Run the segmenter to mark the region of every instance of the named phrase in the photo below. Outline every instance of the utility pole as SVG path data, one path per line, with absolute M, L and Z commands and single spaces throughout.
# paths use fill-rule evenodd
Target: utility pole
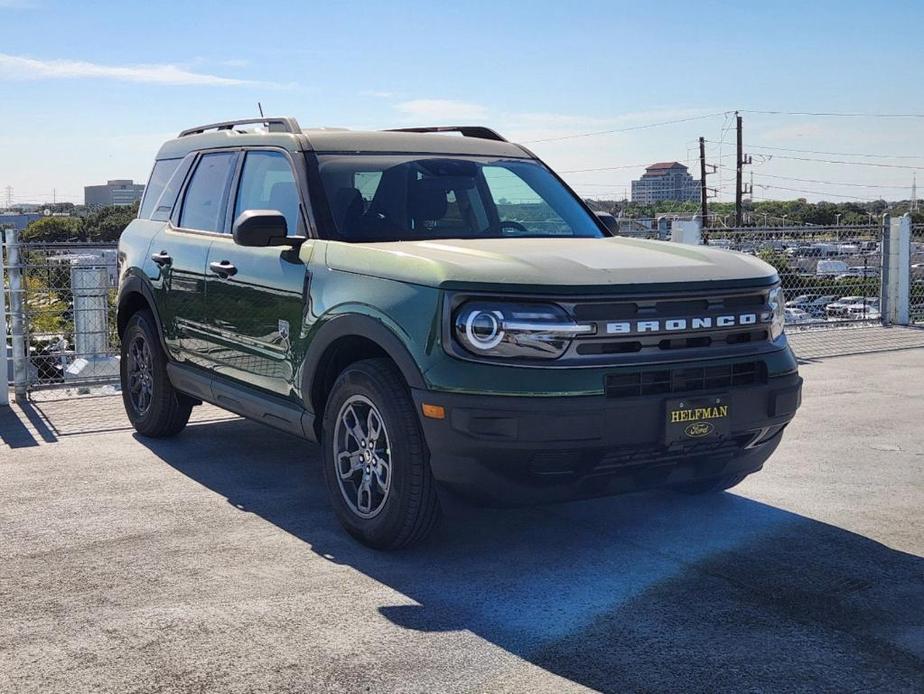
M 742 118 L 737 111 L 735 112 L 737 131 L 736 182 L 735 205 L 735 225 L 740 226 L 742 222 L 742 184 L 743 162 Z
M 713 174 L 717 171 L 715 165 L 706 164 L 705 157 L 705 141 L 704 137 L 699 137 L 700 171 L 701 178 L 700 182 L 701 196 L 701 211 L 702 223 L 705 227 L 709 225 L 708 216 L 708 198 L 710 190 L 714 190 L 707 187 L 706 182 L 707 175 Z M 707 171 L 707 166 L 712 168 L 712 171 Z
M 916 183 L 916 172 L 913 172 L 913 180 L 911 192 L 911 211 L 916 213 L 917 209 Z
M 701 193 L 701 216 L 703 226 L 708 225 L 708 213 L 707 194 L 706 177 L 705 144 L 704 136 L 699 138 L 700 168 L 701 179 L 700 183 Z

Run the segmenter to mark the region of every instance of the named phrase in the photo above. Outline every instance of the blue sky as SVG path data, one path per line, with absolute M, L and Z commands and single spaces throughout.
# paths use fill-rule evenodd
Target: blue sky
M 348 2 L 68 2 L 56 0 L 0 0 L 0 203 L 5 202 L 4 187 L 13 185 L 15 201 L 45 200 L 55 188 L 59 199 L 81 200 L 83 185 L 123 177 L 145 180 L 158 144 L 183 128 L 210 121 L 255 115 L 258 99 L 267 113 L 296 116 L 302 124 L 365 128 L 444 123 L 484 123 L 519 141 L 525 141 L 584 194 L 617 195 L 641 172 L 641 164 L 674 159 L 695 164 L 695 140 L 700 134 L 710 140 L 710 160 L 731 168 L 710 179 L 726 199 L 732 195 L 734 136 L 728 111 L 738 109 L 779 111 L 924 114 L 920 67 L 924 62 L 924 2 L 773 2 L 769 3 L 657 2 Z M 755 195 L 765 198 L 908 198 L 915 166 L 924 167 L 924 118 L 852 118 L 745 113 L 745 144 L 754 157 Z M 717 113 L 723 114 L 667 126 L 589 137 L 570 137 L 582 133 L 626 128 Z M 797 153 L 791 149 L 884 155 L 864 158 Z M 805 158 L 850 161 L 843 165 L 801 160 Z

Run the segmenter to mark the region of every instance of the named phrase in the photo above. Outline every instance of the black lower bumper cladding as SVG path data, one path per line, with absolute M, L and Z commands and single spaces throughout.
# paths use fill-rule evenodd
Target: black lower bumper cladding
M 444 419 L 421 417 L 435 479 L 444 489 L 469 500 L 490 505 L 519 505 L 616 494 L 759 470 L 778 445 L 784 429 L 800 405 L 802 380 L 796 373 L 723 390 L 698 390 L 696 396 L 722 395 L 730 402 L 728 436 L 669 444 L 665 442 L 665 404 L 669 396 L 661 394 L 630 397 L 514 397 L 453 394 L 414 389 L 413 393 L 419 412 L 424 403 L 444 407 Z

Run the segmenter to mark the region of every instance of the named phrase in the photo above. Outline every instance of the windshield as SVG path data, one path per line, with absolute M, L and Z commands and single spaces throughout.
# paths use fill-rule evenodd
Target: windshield
M 521 237 L 603 237 L 604 233 L 575 197 L 543 165 L 527 160 L 416 155 L 338 155 L 319 155 L 319 170 L 334 226 L 340 240 L 355 242 L 442 239 Z

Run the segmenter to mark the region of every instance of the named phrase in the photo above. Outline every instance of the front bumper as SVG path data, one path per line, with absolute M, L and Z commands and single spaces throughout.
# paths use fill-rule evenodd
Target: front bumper
M 419 414 L 424 403 L 445 407 L 445 419 L 420 418 L 430 452 L 432 471 L 442 490 L 471 501 L 491 505 L 519 505 L 616 494 L 759 470 L 779 443 L 783 429 L 800 406 L 802 379 L 794 372 L 759 384 L 727 390 L 699 391 L 689 397 L 723 394 L 730 399 L 730 435 L 722 439 L 668 446 L 664 442 L 665 400 L 677 398 L 676 394 L 627 397 L 516 397 L 443 393 L 417 389 L 411 390 Z

